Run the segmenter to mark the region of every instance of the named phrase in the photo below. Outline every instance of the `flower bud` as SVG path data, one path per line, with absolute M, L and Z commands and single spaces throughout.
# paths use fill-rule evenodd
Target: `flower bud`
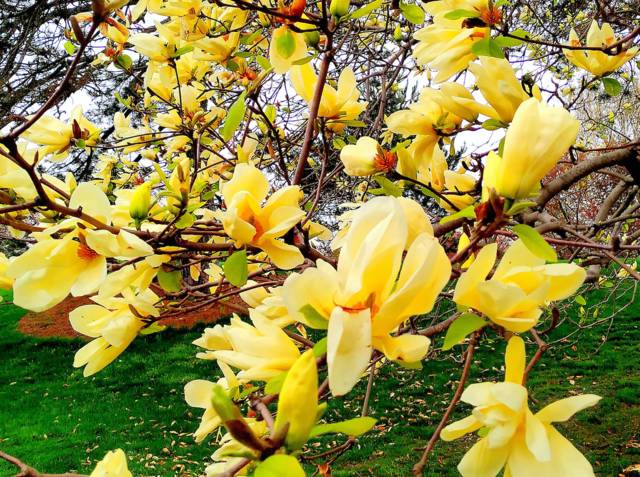
M 145 182 L 135 189 L 130 202 L 129 213 L 134 220 L 138 222 L 146 219 L 150 208 L 151 196 L 151 185 L 149 182 Z
M 318 404 L 318 381 L 316 360 L 311 349 L 298 358 L 289 371 L 285 379 L 279 396 L 278 409 L 275 425 L 275 433 L 287 426 L 289 426 L 285 442 L 290 451 L 300 449 L 308 440 L 311 430 L 315 424 Z
M 340 18 L 344 16 L 348 13 L 350 5 L 350 0 L 331 0 L 329 9 L 331 14 L 337 18 Z

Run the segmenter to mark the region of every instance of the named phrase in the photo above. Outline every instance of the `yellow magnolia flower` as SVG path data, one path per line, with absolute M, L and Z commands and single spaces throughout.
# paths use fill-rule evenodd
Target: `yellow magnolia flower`
M 126 289 L 136 292 L 141 292 L 147 289 L 163 264 L 168 262 L 172 259 L 170 255 L 153 255 L 145 257 L 142 261 L 124 266 L 118 270 L 109 274 L 99 287 L 98 294 L 101 299 L 111 298 L 119 294 L 126 293 Z
M 539 183 L 544 177 L 559 161 L 576 139 L 580 124 L 568 111 L 561 107 L 553 107 L 534 98 L 530 98 L 521 104 L 516 113 L 505 137 L 503 157 L 491 152 L 485 166 L 483 180 L 483 192 L 486 199 L 489 190 L 493 189 L 501 196 L 513 199 L 521 199 L 529 197 L 539 187 Z
M 90 476 L 91 477 L 132 477 L 132 473 L 128 470 L 126 456 L 124 452 L 120 449 L 116 449 L 115 451 L 109 451 L 101 461 L 96 466 Z
M 94 339 L 75 353 L 73 367 L 85 367 L 83 373 L 85 377 L 95 374 L 112 362 L 123 352 L 136 337 L 145 324 L 139 317 L 151 316 L 155 317 L 159 316 L 159 311 L 153 306 L 160 298 L 149 289 L 135 296 L 132 291 L 124 290 L 122 298 L 103 298 L 97 295 L 91 298 L 97 305 L 86 305 L 76 308 L 68 316 L 73 329 Z
M 289 314 L 285 303 L 282 296 L 282 287 L 276 287 L 268 290 L 264 287 L 255 287 L 240 293 L 240 296 L 244 302 L 248 304 L 251 308 L 255 308 L 257 312 L 281 328 L 283 328 L 295 322 L 295 321 Z M 257 282 L 249 280 L 245 287 L 257 286 Z
M 215 8 L 213 17 L 224 23 L 230 25 L 227 32 L 218 36 L 209 37 L 205 37 L 194 42 L 194 59 L 202 62 L 205 61 L 223 64 L 230 58 L 237 47 L 239 43 L 242 28 L 245 24 L 248 16 L 249 11 L 233 8 Z
M 184 390 L 185 400 L 189 406 L 204 409 L 200 424 L 194 435 L 196 443 L 202 442 L 208 435 L 217 429 L 222 425 L 222 421 L 213 407 L 212 402 L 212 390 L 214 383 L 204 380 L 194 380 L 186 384 Z M 217 384 L 221 386 L 233 397 L 237 396 L 240 383 L 230 367 L 223 362 L 217 361 L 225 377 L 218 379 Z
M 304 259 L 299 249 L 293 245 L 285 243 L 281 238 L 306 216 L 299 206 L 299 201 L 302 193 L 298 186 L 289 186 L 280 189 L 273 194 L 261 205 L 269 190 L 269 182 L 263 173 L 253 165 L 243 163 L 236 166 L 232 179 L 220 187 L 226 206 L 226 210 L 217 212 L 217 216 L 229 237 L 234 240 L 237 246 L 251 245 L 264 251 L 278 268 L 291 269 L 302 263 Z
M 469 174 L 462 168 L 456 171 L 448 170 L 444 171 L 445 191 L 451 193 L 446 195 L 447 199 L 454 205 L 457 210 L 461 210 L 475 202 L 473 195 L 475 192 L 477 179 Z M 446 202 L 441 199 L 440 204 L 446 210 L 450 212 L 457 211 Z
M 9 260 L 4 253 L 0 252 L 0 289 L 11 290 L 14 280 L 7 276 L 7 271 L 9 264 Z
M 229 325 L 217 325 L 212 328 L 205 329 L 203 336 L 192 343 L 209 351 L 196 354 L 199 359 L 213 359 L 239 369 L 238 378 L 244 380 L 253 380 L 266 381 L 288 370 L 298 358 L 300 354 L 299 350 L 282 329 L 254 310 L 250 310 L 250 315 L 253 325 L 243 322 L 236 314 L 231 320 Z
M 54 239 L 45 234 L 38 236 L 41 240 L 24 253 L 12 261 L 7 270 L 8 276 L 15 279 L 14 286 L 14 302 L 19 306 L 34 311 L 43 311 L 52 307 L 59 303 L 70 293 L 74 296 L 88 295 L 97 291 L 107 275 L 107 257 L 129 259 L 153 254 L 153 248 L 136 236 L 122 229 L 117 236 L 105 230 L 82 229 L 77 228 L 60 239 Z M 110 205 L 106 196 L 96 185 L 89 183 L 81 183 L 72 194 L 69 205 L 72 208 L 82 208 L 85 212 L 101 220 L 109 219 Z M 59 227 L 74 225 L 74 221 L 66 221 L 50 231 L 55 232 Z
M 212 93 L 204 93 L 200 87 L 193 85 L 180 85 L 173 93 L 174 103 L 180 106 L 182 110 L 182 114 L 173 109 L 166 113 L 158 114 L 155 119 L 155 124 L 174 130 L 181 131 L 186 127 L 190 129 L 199 129 L 202 127 L 207 127 L 215 128 L 226 115 L 226 111 L 218 106 L 205 107 L 205 102 Z
M 37 192 L 26 170 L 22 168 L 9 159 L 4 155 L 0 153 L 0 188 L 13 190 L 17 195 L 27 201 L 31 201 L 37 197 Z M 19 152 L 28 162 L 33 163 L 35 152 L 34 150 L 28 150 L 24 142 L 19 143 Z M 6 151 L 6 147 L 0 144 L 0 150 Z
M 212 456 L 214 463 L 206 467 L 205 471 L 206 477 L 218 477 L 228 471 L 232 468 L 237 469 L 236 465 L 245 458 L 237 456 L 252 456 L 256 459 L 260 459 L 256 451 L 245 446 L 233 438 L 231 434 L 227 433 L 222 437 L 218 443 L 219 446 Z M 256 437 L 265 437 L 269 432 L 268 426 L 264 420 L 258 420 L 251 418 L 243 418 Z M 234 475 L 239 476 L 247 476 L 252 468 L 252 465 L 244 465 L 241 470 L 235 471 Z
M 517 78 L 510 63 L 505 59 L 481 56 L 478 63 L 471 63 L 468 70 L 475 76 L 476 84 L 484 97 L 492 107 L 486 108 L 479 112 L 488 116 L 506 123 L 510 123 L 520 105 L 530 97 L 524 90 L 521 83 Z M 539 88 L 534 85 L 532 93 L 538 100 L 542 100 Z
M 121 140 L 117 144 L 118 147 L 123 147 L 122 152 L 126 154 L 139 150 L 149 145 L 149 144 L 154 138 L 153 132 L 150 127 L 146 126 L 139 128 L 132 127 L 130 118 L 126 116 L 121 112 L 117 112 L 114 116 L 114 137 Z
M 32 143 L 44 146 L 39 149 L 40 157 L 54 155 L 48 159 L 55 161 L 60 161 L 67 157 L 69 149 L 74 142 L 84 141 L 85 146 L 91 147 L 96 145 L 99 139 L 100 133 L 100 129 L 87 119 L 84 115 L 81 107 L 77 107 L 72 111 L 69 124 L 55 118 L 46 115 L 37 120 L 34 125 L 24 132 L 21 137 Z
M 564 54 L 571 63 L 591 73 L 596 76 L 602 76 L 614 71 L 619 68 L 638 54 L 639 48 L 634 47 L 615 55 L 609 55 L 602 51 L 590 50 L 563 50 Z M 587 34 L 587 46 L 597 48 L 610 46 L 618 41 L 613 30 L 608 23 L 604 23 L 600 28 L 594 19 Z M 578 47 L 583 46 L 576 32 L 573 28 L 570 33 L 569 43 L 572 46 Z
M 345 68 L 340 74 L 336 89 L 325 83 L 319 107 L 318 116 L 331 120 L 328 125 L 333 131 L 340 132 L 344 127 L 342 122 L 356 119 L 366 108 L 368 102 L 359 102 L 360 93 L 357 87 L 355 75 L 351 68 Z M 290 79 L 295 90 L 309 105 L 312 101 L 318 79 L 310 62 L 303 65 L 295 65 L 291 68 Z
M 293 63 L 304 58 L 307 54 L 307 46 L 302 33 L 295 32 L 285 25 L 283 25 L 273 31 L 269 48 L 269 60 L 275 73 L 284 74 L 292 67 Z
M 458 305 L 475 309 L 488 317 L 495 323 L 510 331 L 519 333 L 526 331 L 535 326 L 542 313 L 542 308 L 551 302 L 564 299 L 574 294 L 586 278 L 586 271 L 577 265 L 568 263 L 546 264 L 544 260 L 533 254 L 521 240 L 517 240 L 507 250 L 491 278 L 486 280 L 495 263 L 497 254 L 497 243 L 489 244 L 482 248 L 469 268 L 458 280 L 453 299 Z
M 396 154 L 383 150 L 376 140 L 369 137 L 365 136 L 358 139 L 355 145 L 352 144 L 344 146 L 340 152 L 340 159 L 344 165 L 346 173 L 351 176 L 369 176 L 376 173 L 382 172 L 386 173 L 394 168 L 396 163 Z
M 159 36 L 149 33 L 140 33 L 132 35 L 129 39 L 129 43 L 133 45 L 136 52 L 147 57 L 153 61 L 163 63 L 171 59 L 176 49 L 175 44 L 179 39 L 173 36 L 165 36 L 161 34 L 167 31 L 158 29 Z
M 390 334 L 412 316 L 430 311 L 439 293 L 448 281 L 451 268 L 446 254 L 432 234 L 428 219 L 418 204 L 407 199 L 380 197 L 371 200 L 354 212 L 348 230 L 340 240 L 341 249 L 337 269 L 320 260 L 315 268 L 308 268 L 303 273 L 289 275 L 283 287 L 283 296 L 291 316 L 300 322 L 314 328 L 328 328 L 327 357 L 330 388 L 334 395 L 344 395 L 355 385 L 368 365 L 373 348 L 382 352 L 390 359 L 411 363 L 424 359 L 431 341 L 424 336 L 405 334 L 396 337 Z M 403 201 L 414 205 L 403 205 Z
M 438 72 L 435 78 L 435 82 L 443 82 L 455 74 L 465 69 L 471 61 L 475 60 L 477 57 L 471 50 L 475 42 L 490 36 L 490 28 L 483 27 L 466 28 L 462 26 L 462 20 L 448 20 L 441 16 L 435 16 L 434 23 L 417 31 L 413 36 L 418 42 L 414 49 L 413 55 L 419 64 L 426 65 Z
M 498 383 L 489 382 L 473 384 L 467 387 L 460 400 L 474 406 L 473 414 L 442 429 L 441 438 L 447 442 L 484 428 L 487 433 L 465 455 L 457 467 L 463 477 L 496 477 L 504 467 L 504 476 L 523 477 L 548 476 L 561 477 L 595 477 L 591 465 L 575 447 L 552 426 L 553 422 L 565 422 L 576 413 L 598 403 L 601 397 L 590 394 L 572 396 L 550 404 L 534 415 L 528 405 L 528 391 L 522 384 L 526 358 L 524 341 L 516 335 L 509 340 L 505 357 L 505 381 Z

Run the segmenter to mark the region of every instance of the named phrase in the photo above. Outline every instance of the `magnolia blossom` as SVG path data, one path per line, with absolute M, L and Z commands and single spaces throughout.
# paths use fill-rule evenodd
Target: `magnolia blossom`
M 130 344 L 137 336 L 139 332 L 145 325 L 140 317 L 159 317 L 159 312 L 154 305 L 160 298 L 149 289 L 135 296 L 131 290 L 123 290 L 123 297 L 107 298 L 96 296 L 91 298 L 97 305 L 84 305 L 73 310 L 69 315 L 69 319 L 72 326 L 78 332 L 95 339 L 80 349 L 75 355 L 73 367 L 84 367 L 84 377 L 92 375 L 101 370 L 116 359 Z
M 442 429 L 441 438 L 447 442 L 484 428 L 484 435 L 465 455 L 457 467 L 463 477 L 495 477 L 504 468 L 504 476 L 523 477 L 552 476 L 557 477 L 594 477 L 593 469 L 583 455 L 552 426 L 553 422 L 565 422 L 577 412 L 594 405 L 600 400 L 599 396 L 589 394 L 572 396 L 550 404 L 534 415 L 528 405 L 528 391 L 522 384 L 525 365 L 525 345 L 521 338 L 514 336 L 509 341 L 505 357 L 505 381 L 500 383 L 485 382 L 469 385 L 463 393 L 460 400 L 474 406 L 473 414 Z
M 102 460 L 98 462 L 98 463 L 90 475 L 90 477 L 132 477 L 132 473 L 128 470 L 126 456 L 124 452 L 120 449 L 116 449 L 115 451 L 109 451 Z
M 303 256 L 298 248 L 284 242 L 281 238 L 306 216 L 299 206 L 301 191 L 298 186 L 283 187 L 273 194 L 261 205 L 269 190 L 269 182 L 262 172 L 250 164 L 237 164 L 232 179 L 222 186 L 221 190 L 226 206 L 226 211 L 218 211 L 217 216 L 229 237 L 235 241 L 237 246 L 251 245 L 264 251 L 277 267 L 284 269 L 291 269 L 303 262 Z
M 217 325 L 212 328 L 206 328 L 201 338 L 195 340 L 194 344 L 208 350 L 197 355 L 200 359 L 213 359 L 241 370 L 238 374 L 238 378 L 244 380 L 262 380 L 266 381 L 288 370 L 300 355 L 299 350 L 283 330 L 255 310 L 250 310 L 251 324 L 244 322 L 235 314 L 228 325 Z
M 508 60 L 486 56 L 479 57 L 479 63 L 473 63 L 469 64 L 469 70 L 475 77 L 478 88 L 491 107 L 485 107 L 478 111 L 483 114 L 506 123 L 511 122 L 519 106 L 530 97 L 524 89 L 521 82 L 515 75 L 514 70 Z M 540 89 L 535 85 L 532 89 L 532 94 L 541 101 Z
M 365 136 L 358 139 L 357 143 L 344 146 L 340 152 L 340 159 L 345 167 L 345 171 L 348 175 L 355 176 L 368 176 L 380 172 L 387 172 L 393 169 L 396 163 L 396 157 L 394 153 L 384 151 L 375 139 Z
M 373 348 L 382 352 L 390 359 L 411 363 L 423 359 L 429 348 L 429 339 L 419 335 L 404 334 L 396 336 L 391 335 L 400 325 L 412 316 L 430 311 L 439 293 L 449 279 L 450 264 L 444 251 L 432 234 L 428 219 L 418 204 L 406 199 L 380 197 L 371 200 L 354 212 L 347 233 L 339 237 L 341 248 L 337 269 L 320 260 L 315 268 L 308 268 L 303 273 L 289 275 L 283 287 L 283 296 L 291 317 L 312 328 L 327 328 L 327 357 L 330 388 L 334 395 L 344 395 L 354 386 L 368 365 Z M 414 219 L 417 207 L 422 215 Z M 403 201 L 417 206 L 403 205 Z
M 131 233 L 122 230 L 116 235 L 106 230 L 97 230 L 84 227 L 77 227 L 77 219 L 69 219 L 38 235 L 39 241 L 24 253 L 12 261 L 7 270 L 7 275 L 15 279 L 14 288 L 14 302 L 19 306 L 34 311 L 43 311 L 52 307 L 59 303 L 70 293 L 74 296 L 86 295 L 96 292 L 107 276 L 107 258 L 120 258 L 127 259 L 147 256 L 153 254 L 153 248 L 145 242 Z M 107 197 L 96 185 L 89 183 L 81 183 L 70 197 L 69 207 L 76 209 L 80 208 L 93 217 L 106 222 L 110 221 L 111 208 Z M 51 234 L 72 225 L 75 229 L 60 239 L 51 238 Z
M 212 391 L 214 383 L 206 380 L 193 380 L 185 385 L 184 390 L 185 400 L 189 406 L 200 408 L 204 410 L 199 427 L 194 433 L 195 441 L 198 443 L 202 442 L 207 436 L 222 425 L 222 421 L 215 410 L 212 404 Z M 217 381 L 217 384 L 221 386 L 228 392 L 230 396 L 235 398 L 239 393 L 239 381 L 229 366 L 222 361 L 218 361 L 218 365 L 222 371 L 224 376 Z
M 551 302 L 567 298 L 576 292 L 586 278 L 585 270 L 577 265 L 568 263 L 546 264 L 544 260 L 533 254 L 521 240 L 517 240 L 507 250 L 491 278 L 487 278 L 496 261 L 497 243 L 489 244 L 482 248 L 469 268 L 458 280 L 453 299 L 460 306 L 472 308 L 484 314 L 494 322 L 512 332 L 523 332 L 535 326 L 542 313 L 542 308 Z
M 539 182 L 559 161 L 576 139 L 580 124 L 568 111 L 561 107 L 554 107 L 531 97 L 520 105 L 506 134 L 502 157 L 492 152 L 487 159 L 484 171 L 483 184 L 485 199 L 492 188 L 501 196 L 513 199 L 521 199 L 529 197 L 539 186 Z
M 633 47 L 614 55 L 609 55 L 603 51 L 591 50 L 571 50 L 567 49 L 563 50 L 566 57 L 573 64 L 591 73 L 596 76 L 603 76 L 619 68 L 638 54 L 639 48 Z M 600 28 L 594 19 L 588 31 L 586 46 L 594 48 L 598 48 L 610 46 L 618 41 L 612 28 L 608 23 L 604 23 Z M 583 45 L 574 29 L 571 29 L 569 41 L 572 46 L 579 47 Z
M 259 287 L 257 282 L 250 280 L 246 283 L 246 287 L 253 287 L 239 294 L 244 302 L 251 307 L 256 309 L 258 313 L 268 319 L 281 328 L 283 328 L 295 322 L 288 313 L 282 294 L 282 287 L 275 287 L 267 290 L 265 287 Z
M 343 122 L 356 119 L 366 108 L 368 103 L 359 101 L 360 93 L 357 88 L 356 78 L 352 69 L 348 67 L 342 70 L 338 79 L 337 89 L 325 83 L 319 106 L 318 116 L 331 120 L 328 125 L 333 130 L 339 132 L 344 128 Z M 302 65 L 295 65 L 291 68 L 290 79 L 295 90 L 308 104 L 312 103 L 318 78 L 309 62 Z
M 307 46 L 302 33 L 295 32 L 287 26 L 283 25 L 273 31 L 269 49 L 269 60 L 275 73 L 284 74 L 292 68 L 293 63 L 304 58 L 307 54 Z

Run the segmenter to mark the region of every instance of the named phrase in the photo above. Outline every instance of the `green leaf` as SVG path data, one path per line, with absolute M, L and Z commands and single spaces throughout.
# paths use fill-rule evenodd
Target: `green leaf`
M 616 79 L 608 77 L 604 77 L 606 78 L 601 78 L 602 83 L 604 87 L 605 92 L 610 96 L 615 96 L 619 95 L 622 91 L 622 86 Z
M 187 228 L 191 226 L 195 221 L 195 217 L 193 214 L 189 213 L 184 213 L 175 224 L 175 227 L 182 230 Z
M 508 125 L 501 121 L 496 119 L 488 119 L 482 123 L 482 128 L 488 131 L 492 131 L 507 127 Z
M 157 278 L 158 282 L 162 289 L 168 292 L 177 292 L 181 290 L 182 274 L 180 270 L 167 271 L 161 268 L 157 274 Z
M 225 141 L 229 141 L 236 131 L 244 118 L 246 107 L 245 100 L 246 92 L 242 92 L 242 93 L 231 106 L 226 116 L 222 127 L 220 133 Z
M 132 58 L 129 56 L 125 54 L 121 54 L 116 57 L 116 61 L 117 65 L 127 71 L 131 69 L 133 62 Z
M 498 58 L 503 59 L 505 58 L 504 53 L 502 49 L 498 43 L 494 40 L 490 38 L 485 39 L 481 40 L 474 43 L 471 49 L 472 53 L 478 56 L 486 56 Z
M 288 370 L 277 375 L 269 380 L 266 384 L 264 390 L 265 394 L 276 394 L 280 393 L 286 377 L 288 373 Z
M 223 266 L 224 276 L 231 284 L 237 287 L 240 287 L 247 283 L 248 275 L 248 264 L 246 250 L 243 249 L 233 253 L 232 255 L 228 257 Z
M 493 5 L 497 8 L 499 7 L 506 6 L 510 6 L 511 4 L 512 3 L 508 0 L 496 0 Z
M 475 209 L 473 205 L 470 205 L 451 215 L 444 217 L 440 220 L 440 224 L 444 224 L 451 221 L 455 220 L 459 218 L 475 218 L 476 217 L 475 213 Z
M 68 55 L 70 55 L 70 56 L 74 54 L 76 50 L 76 46 L 71 42 L 70 41 L 66 41 L 63 46 Z
M 188 45 L 177 49 L 176 50 L 172 56 L 172 58 L 176 58 L 181 56 L 194 50 L 194 49 L 193 45 Z
M 425 19 L 425 12 L 420 6 L 413 4 L 407 3 L 400 1 L 400 8 L 403 14 L 407 21 L 416 25 L 424 23 Z
M 508 33 L 512 36 L 514 36 L 523 39 L 523 40 L 528 39 L 531 37 L 530 33 L 522 29 L 517 29 L 510 32 Z
M 295 457 L 283 454 L 279 454 L 271 456 L 257 466 L 254 472 L 254 477 L 280 477 L 284 476 L 291 477 L 305 477 L 305 473 L 302 467 Z
M 464 18 L 476 18 L 480 16 L 480 12 L 463 9 L 458 9 L 447 12 L 444 16 L 445 19 L 452 20 L 456 20 Z
M 267 58 L 261 55 L 256 56 L 256 61 L 260 67 L 264 70 L 268 70 L 271 69 L 272 65 L 271 64 Z
M 310 62 L 314 57 L 315 56 L 308 55 L 303 57 L 302 58 L 297 60 L 292 63 L 294 65 L 303 65 Z
M 382 6 L 383 0 L 375 0 L 375 1 L 361 7 L 352 12 L 349 16 L 351 19 L 355 19 L 363 17 L 368 15 L 374 11 Z
M 587 302 L 586 302 L 585 298 L 581 295 L 577 295 L 575 298 L 575 302 L 580 305 L 583 306 L 585 306 Z
M 313 353 L 315 357 L 320 357 L 326 353 L 327 351 L 327 344 L 328 340 L 327 337 L 324 337 L 315 344 L 313 348 Z
M 328 329 L 328 320 L 324 317 L 310 304 L 307 304 L 299 309 L 299 312 L 303 314 L 307 325 L 315 329 Z
M 387 178 L 383 176 L 377 176 L 373 179 L 380 185 L 380 187 L 384 193 L 384 194 L 395 197 L 402 197 L 402 189 L 393 182 Z
M 376 421 L 374 418 L 365 416 L 335 423 L 323 424 L 316 425 L 311 431 L 310 437 L 315 437 L 329 433 L 342 433 L 351 436 L 359 436 L 369 431 L 375 425 Z
M 512 216 L 516 215 L 538 204 L 533 201 L 517 201 L 506 210 L 505 214 Z
M 524 243 L 531 252 L 537 256 L 549 262 L 557 262 L 557 255 L 554 249 L 546 241 L 538 231 L 527 225 L 523 224 L 519 224 L 513 227 L 513 230 Z
M 152 324 L 147 327 L 141 329 L 140 332 L 141 335 L 148 335 L 157 333 L 163 331 L 168 327 L 164 325 L 160 325 L 156 322 L 153 322 Z
M 449 327 L 447 331 L 442 349 L 445 351 L 460 343 L 470 334 L 484 327 L 488 323 L 484 319 L 472 313 L 465 313 L 454 321 Z
M 288 28 L 284 32 L 275 39 L 275 46 L 278 53 L 280 55 L 284 58 L 290 58 L 294 53 L 296 48 L 295 39 L 292 33 Z
M 497 44 L 501 47 L 506 48 L 511 47 L 515 47 L 523 44 L 524 42 L 522 39 L 502 36 L 503 35 L 500 35 L 494 38 L 494 39 Z

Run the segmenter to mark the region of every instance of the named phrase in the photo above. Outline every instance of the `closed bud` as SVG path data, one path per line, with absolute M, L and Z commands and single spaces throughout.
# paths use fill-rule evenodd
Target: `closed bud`
M 330 4 L 330 12 L 334 17 L 339 18 L 343 17 L 348 13 L 350 5 L 350 0 L 332 0 Z
M 305 444 L 316 421 L 318 402 L 318 381 L 316 360 L 311 349 L 298 358 L 289 371 L 285 379 L 280 393 L 275 428 L 276 433 L 285 426 L 289 426 L 285 441 L 289 450 L 298 450 Z
M 151 198 L 151 185 L 149 182 L 145 182 L 135 189 L 131 199 L 129 210 L 130 215 L 134 220 L 139 221 L 144 220 L 147 216 L 150 208 Z

